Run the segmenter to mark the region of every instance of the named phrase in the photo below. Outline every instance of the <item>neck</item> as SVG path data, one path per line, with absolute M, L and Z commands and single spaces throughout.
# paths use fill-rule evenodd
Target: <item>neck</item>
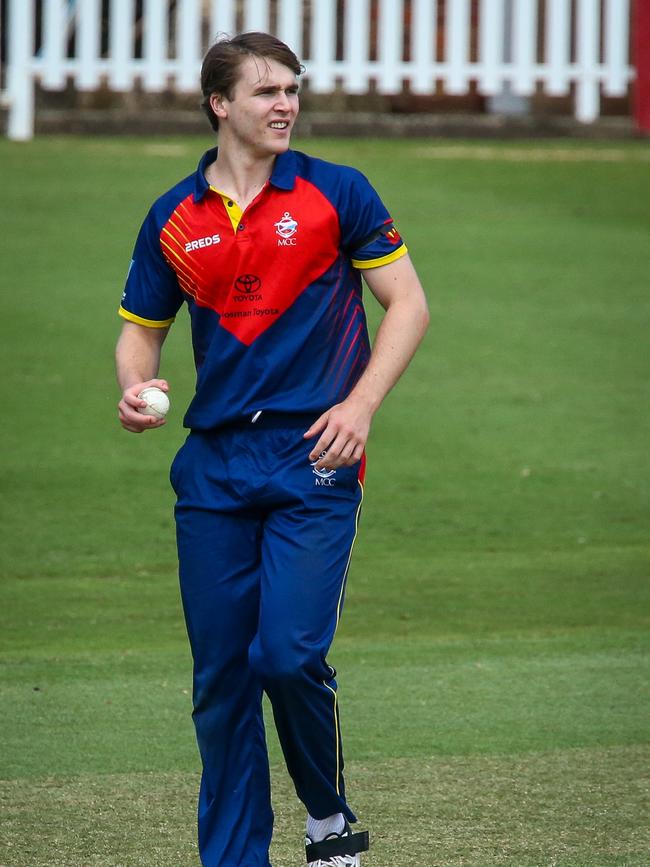
M 251 201 L 259 192 L 271 175 L 275 159 L 274 155 L 257 158 L 247 153 L 233 153 L 232 149 L 224 147 L 220 145 L 217 158 L 208 168 L 206 172 L 206 179 L 221 192 L 227 194 L 243 207 Z

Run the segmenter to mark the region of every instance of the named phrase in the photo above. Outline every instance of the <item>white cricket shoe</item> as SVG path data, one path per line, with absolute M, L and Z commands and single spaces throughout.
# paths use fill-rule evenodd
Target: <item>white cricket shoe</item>
M 340 834 L 332 833 L 321 841 L 315 843 L 307 836 L 305 842 L 308 867 L 361 867 L 360 852 L 369 850 L 369 837 L 368 832 L 352 833 L 350 825 L 346 819 L 344 829 Z

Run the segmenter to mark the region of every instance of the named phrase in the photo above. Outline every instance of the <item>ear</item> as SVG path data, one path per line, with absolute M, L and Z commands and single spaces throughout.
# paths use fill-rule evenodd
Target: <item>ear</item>
M 216 116 L 220 119 L 225 119 L 227 116 L 227 110 L 225 106 L 225 98 L 220 94 L 216 93 L 211 95 L 210 100 L 210 106 Z

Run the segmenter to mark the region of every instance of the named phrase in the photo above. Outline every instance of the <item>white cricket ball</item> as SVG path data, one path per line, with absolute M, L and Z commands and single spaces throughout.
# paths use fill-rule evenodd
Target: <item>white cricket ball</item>
M 138 394 L 138 398 L 146 401 L 146 406 L 137 408 L 141 414 L 153 416 L 160 419 L 166 416 L 170 407 L 170 402 L 166 393 L 157 387 L 147 387 Z

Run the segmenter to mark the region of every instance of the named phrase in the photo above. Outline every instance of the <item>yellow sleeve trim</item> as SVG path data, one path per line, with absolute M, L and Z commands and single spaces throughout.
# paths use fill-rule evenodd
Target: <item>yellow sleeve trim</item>
M 174 322 L 175 317 L 162 321 L 151 320 L 140 317 L 120 306 L 118 313 L 122 318 L 140 325 L 151 328 L 166 328 Z
M 356 268 L 362 270 L 375 268 L 395 261 L 400 258 L 408 252 L 406 245 L 402 245 L 398 249 L 387 255 L 377 259 L 367 260 L 360 260 L 352 259 L 352 265 Z

